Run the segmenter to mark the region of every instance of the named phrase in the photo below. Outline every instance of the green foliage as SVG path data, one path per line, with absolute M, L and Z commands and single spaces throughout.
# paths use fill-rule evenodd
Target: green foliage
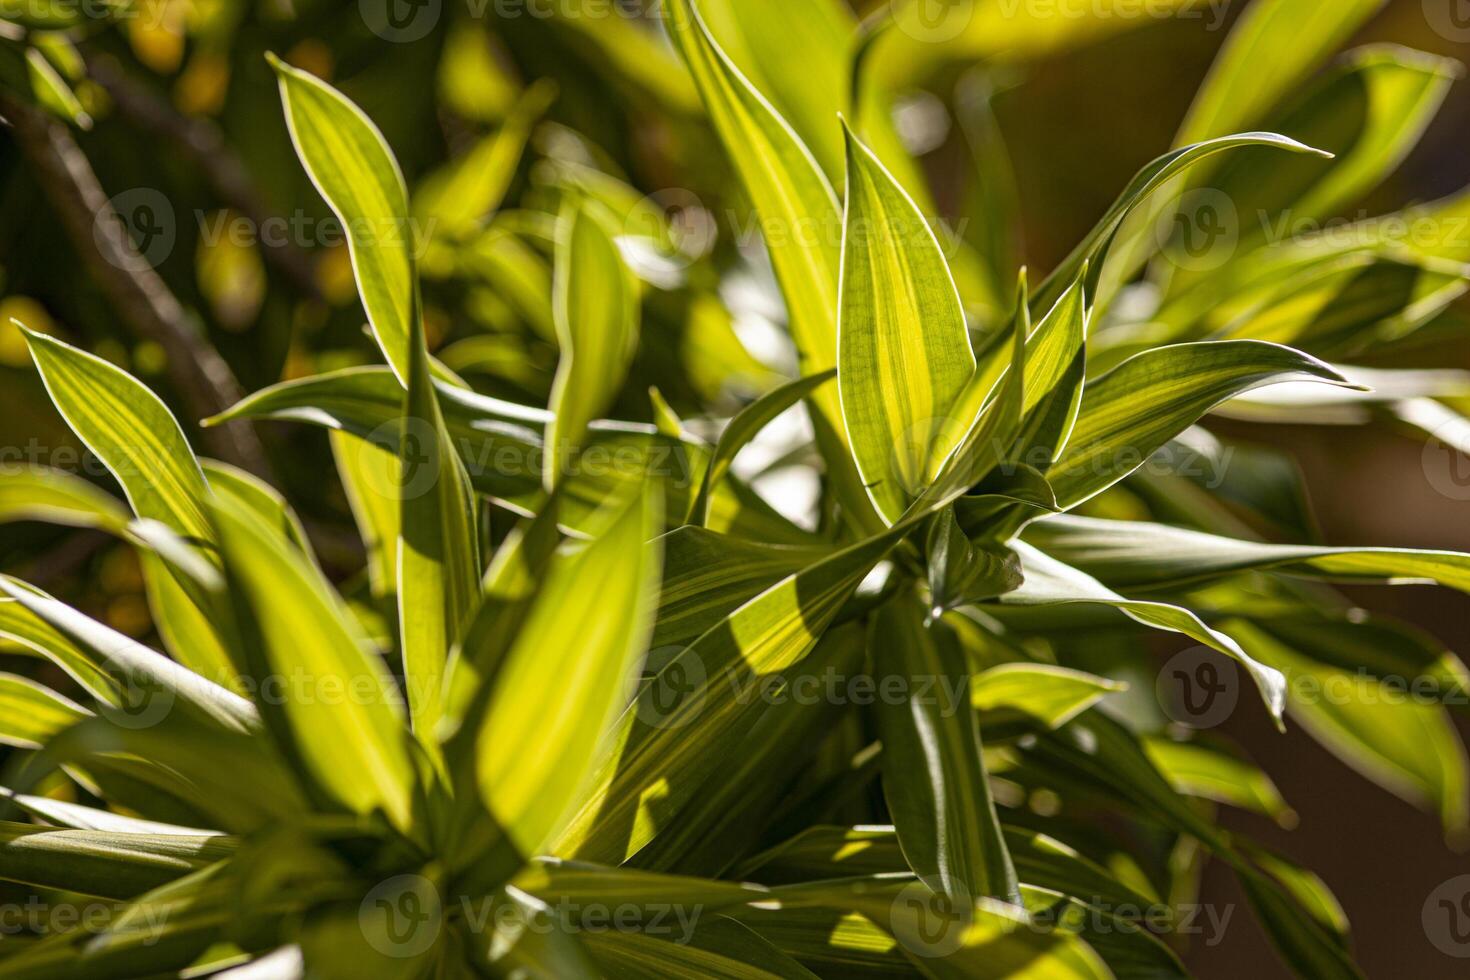
M 862 24 L 842 5 L 669 0 L 666 26 L 677 60 L 634 24 L 590 33 L 572 3 L 543 25 L 556 49 L 671 133 L 719 151 L 713 177 L 688 171 L 750 208 L 774 280 L 766 286 L 755 250 L 699 248 L 612 158 L 557 116 L 552 82 L 514 87 L 501 104 L 462 77 L 441 80 L 446 100 L 502 120 L 411 193 L 388 139 L 351 98 L 304 68 L 271 56 L 287 126 L 305 174 L 345 229 L 354 283 L 381 364 L 293 377 L 249 396 L 216 418 L 183 420 L 144 382 L 106 360 L 33 329 L 23 335 L 59 416 L 108 470 L 127 503 L 76 475 L 38 465 L 0 476 L 0 521 L 46 521 L 111 537 L 137 552 L 163 653 L 18 578 L 0 576 L 0 634 L 37 676 L 0 672 L 0 879 L 57 900 L 106 900 L 106 914 L 84 932 L 55 932 L 0 947 L 0 977 L 889 977 L 1100 979 L 1186 977 L 1178 920 L 1130 921 L 1130 910 L 1166 908 L 1197 885 L 1204 858 L 1237 877 L 1285 963 L 1309 978 L 1355 978 L 1347 922 L 1325 884 L 1240 835 L 1220 829 L 1217 806 L 1292 824 L 1290 785 L 1279 788 L 1223 738 L 1204 737 L 1165 705 L 1124 699 L 1124 676 L 1148 676 L 1159 633 L 1195 642 L 1211 677 L 1246 677 L 1277 725 L 1300 728 L 1375 783 L 1435 813 L 1452 839 L 1470 832 L 1470 776 L 1449 712 L 1470 674 L 1431 638 L 1351 608 L 1329 583 L 1435 584 L 1470 593 L 1470 554 L 1265 540 L 1296 490 L 1289 464 L 1206 488 L 1150 464 L 1206 442 L 1213 412 L 1288 419 L 1297 404 L 1461 421 L 1426 372 L 1364 369 L 1356 362 L 1393 350 L 1464 292 L 1470 253 L 1449 242 L 1372 240 L 1363 248 L 1246 239 L 1217 263 L 1175 261 L 1188 192 L 1224 188 L 1327 216 L 1357 199 L 1402 160 L 1444 95 L 1446 64 L 1387 49 L 1355 53 L 1319 87 L 1282 102 L 1376 6 L 1257 0 L 1239 20 L 1180 133 L 1179 145 L 1145 166 L 1057 268 L 1030 278 L 1008 259 L 1014 201 L 990 214 L 978 249 L 935 228 L 934 197 L 887 118 L 900 78 L 926 80 L 959 59 L 1027 59 L 1117 27 L 989 16 L 916 49 L 917 1 Z M 268 481 L 226 462 L 196 458 L 194 424 L 304 423 L 330 430 L 335 468 L 362 544 L 347 575 L 328 559 L 316 500 L 306 522 Z M 762 365 L 741 345 L 729 298 L 743 287 L 782 301 L 794 370 Z M 30 5 L 0 47 L 18 65 L 41 56 L 45 34 L 73 27 L 66 6 Z M 0 76 L 7 99 L 37 102 L 65 120 L 86 117 L 54 70 Z M 805 411 L 813 427 L 762 474 L 739 466 L 744 451 Z M 804 512 L 755 485 L 803 472 L 818 487 Z M 438 313 L 457 303 L 482 330 L 443 347 Z M 444 73 L 489 71 L 456 40 L 442 54 Z M 1379 696 L 1397 679 L 1428 685 L 1434 696 L 1401 702 Z M 1078 657 L 1079 637 L 1121 652 Z M 1343 138 L 1341 117 L 1362 113 L 1358 139 Z M 1419 213 L 1465 211 L 1464 196 Z

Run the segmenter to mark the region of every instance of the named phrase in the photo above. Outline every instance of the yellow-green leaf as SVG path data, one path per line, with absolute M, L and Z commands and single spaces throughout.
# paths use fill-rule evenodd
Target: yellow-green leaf
M 400 497 L 397 590 L 402 659 L 414 731 L 427 746 L 437 747 L 435 731 L 440 715 L 447 653 L 459 639 L 480 595 L 478 502 L 448 430 L 433 385 L 421 325 L 416 319 L 410 331 L 409 375 L 399 443 L 400 480 L 396 489 Z
M 552 562 L 535 600 L 495 677 L 478 737 L 478 778 L 481 797 L 522 854 L 540 854 L 580 804 L 599 759 L 611 748 L 607 740 L 612 721 L 628 702 L 646 649 L 656 602 L 661 555 L 648 543 L 662 523 L 656 496 L 648 485 L 612 517 L 606 529 L 590 543 L 573 543 Z
M 415 313 L 414 229 L 408 221 L 409 205 L 403 177 L 384 137 L 367 116 L 340 92 L 314 76 L 267 55 L 277 74 L 288 126 L 296 151 L 318 191 L 339 219 L 346 234 L 361 301 L 374 334 L 386 358 L 401 382 L 408 383 L 410 322 Z
M 606 413 L 621 388 L 638 342 L 638 288 L 620 252 L 599 205 L 570 199 L 563 209 L 558 225 L 557 257 L 553 284 L 557 335 L 561 352 L 549 406 L 555 417 L 547 428 L 544 482 L 548 491 L 577 469 L 577 455 L 591 422 Z
M 328 801 L 363 815 L 381 808 L 398 828 L 410 827 L 414 776 L 405 738 L 401 697 L 378 654 L 372 652 L 327 582 L 289 542 L 285 535 L 231 498 L 220 497 L 212 508 L 239 621 L 251 629 L 248 650 L 255 684 L 286 691 L 292 696 L 261 699 L 262 715 L 284 749 Z M 309 685 L 298 695 L 291 685 Z
M 875 507 L 891 525 L 925 487 L 933 462 L 947 459 L 956 442 L 936 443 L 951 409 L 974 372 L 975 362 L 960 298 L 938 242 L 919 209 L 874 156 L 849 131 L 847 195 L 838 335 L 839 385 L 843 414 L 857 467 Z

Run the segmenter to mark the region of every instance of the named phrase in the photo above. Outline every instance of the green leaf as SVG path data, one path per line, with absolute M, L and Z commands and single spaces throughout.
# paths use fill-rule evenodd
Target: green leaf
M 85 130 L 91 128 L 92 119 L 84 110 L 71 86 L 49 59 L 41 47 L 32 47 L 16 36 L 18 28 L 9 24 L 10 28 L 6 43 L 0 47 L 0 79 L 11 96 L 52 116 Z M 11 16 L 18 20 L 36 25 L 47 24 L 58 11 L 44 3 L 38 8 L 29 8 Z M 46 33 L 29 33 L 27 39 L 54 51 L 55 43 L 45 43 Z
M 987 897 L 965 902 L 930 892 L 924 884 L 904 877 L 894 880 L 884 877 L 788 886 L 774 890 L 784 904 L 815 905 L 854 911 L 895 937 L 906 956 L 930 975 L 941 980 L 975 977 L 1044 977 L 1048 980 L 1109 980 L 1113 975 L 1087 943 L 1064 930 L 1039 930 L 1024 910 Z
M 775 546 L 719 534 L 694 526 L 683 526 L 663 536 L 664 573 L 652 646 L 659 647 L 690 642 L 744 604 L 780 580 L 798 572 L 831 553 L 828 548 Z
M 60 976 L 89 980 L 122 977 L 171 975 L 187 969 L 212 946 L 221 940 L 227 928 L 238 920 L 239 907 L 232 883 L 215 868 L 205 868 L 147 893 L 112 912 L 101 928 L 79 929 L 51 935 L 20 954 L 0 962 L 0 976 L 7 980 L 46 980 Z M 282 914 L 301 911 L 299 900 L 279 899 L 271 904 Z
M 901 678 L 906 696 L 896 703 L 884 698 L 878 710 L 879 734 L 883 744 L 883 791 L 908 863 L 924 882 L 958 902 L 981 895 L 1019 903 L 1018 879 L 1003 840 L 987 778 L 976 714 L 962 687 L 969 676 L 962 652 L 940 625 L 926 627 L 917 602 L 893 601 L 878 610 L 870 635 L 870 654 L 880 678 Z
M 898 520 L 908 505 L 926 487 L 929 476 L 955 447 L 955 441 L 940 441 L 951 410 L 976 368 L 960 298 L 940 247 L 923 214 L 872 153 L 849 132 L 847 193 L 838 333 L 839 387 L 843 413 L 856 464 L 876 508 L 890 524 Z
M 467 275 L 492 289 L 536 336 L 552 344 L 556 343 L 551 283 L 552 265 L 522 237 L 501 226 L 493 224 L 484 233 L 460 250 L 458 257 Z
M 453 240 L 467 238 L 479 230 L 490 214 L 500 207 L 516 174 L 533 128 L 554 101 L 558 87 L 548 79 L 540 79 L 521 95 L 497 132 L 482 138 L 460 157 L 427 178 L 418 186 L 412 203 L 414 216 L 425 224 L 424 233 Z
M 1384 0 L 1348 0 L 1327 7 L 1307 0 L 1256 0 L 1234 26 L 1208 77 L 1199 91 L 1178 136 L 1178 144 L 1199 142 L 1256 124 L 1266 112 L 1327 58 L 1384 4 Z M 1271 65 L 1271 71 L 1262 71 L 1262 65 Z
M 133 714 L 106 710 L 59 733 L 19 771 L 15 784 L 20 793 L 59 767 L 83 766 L 89 775 L 101 776 L 101 786 L 110 794 L 114 777 L 121 775 L 138 790 L 138 799 L 127 804 L 145 817 L 154 815 L 161 801 L 174 799 L 188 806 L 191 819 L 236 834 L 248 834 L 276 824 L 295 821 L 307 813 L 307 804 L 286 766 L 257 733 L 244 733 L 200 720 L 195 713 L 163 710 L 156 701 L 149 711 Z
M 1470 555 L 1455 552 L 1402 549 L 1339 548 L 1265 543 L 1236 539 L 1144 521 L 1117 521 L 1059 515 L 1033 523 L 1026 531 L 1027 539 L 1049 554 L 1116 588 L 1163 589 L 1220 576 L 1260 570 L 1346 582 L 1363 581 L 1409 584 L 1438 583 L 1470 594 Z
M 239 670 L 220 631 L 221 625 L 210 611 L 202 607 L 179 576 L 161 556 L 145 552 L 140 557 L 148 592 L 150 609 L 166 649 L 176 660 L 217 684 L 237 693 L 242 693 Z
M 835 230 L 841 222 L 837 196 L 808 149 L 766 99 L 741 73 L 713 40 L 693 0 L 669 0 L 666 27 L 690 72 L 712 123 L 756 211 L 789 314 L 791 332 L 799 354 L 801 374 L 814 375 L 837 366 L 840 246 Z M 829 389 L 813 395 L 818 435 L 837 492 L 850 517 L 869 533 L 877 529 L 876 517 L 851 465 L 843 413 L 837 392 Z
M 1194 101 L 1176 139 L 1176 147 L 1212 142 L 1231 133 L 1265 124 L 1268 112 L 1299 85 L 1384 4 L 1384 0 L 1349 0 L 1330 9 L 1306 0 L 1262 0 L 1251 5 L 1235 24 Z M 1198 184 L 1210 178 L 1210 170 L 1203 168 L 1194 174 L 1168 181 L 1168 190 L 1155 196 L 1149 207 L 1140 209 L 1119 232 L 1124 257 L 1119 263 L 1124 278 L 1138 268 L 1158 246 L 1157 228 L 1191 184 Z M 1261 65 L 1272 65 L 1272 71 L 1261 71 Z
M 893 827 L 883 826 L 855 828 L 816 826 L 753 858 L 737 870 L 740 876 L 772 885 L 905 872 L 908 868 Z M 1115 879 L 1116 875 L 1057 840 L 1029 830 L 1009 826 L 1003 827 L 1004 840 L 1023 883 L 1053 889 L 1095 904 L 1115 907 L 1131 904 L 1146 908 L 1154 901 L 1131 890 Z
M 1010 456 L 1038 470 L 1046 469 L 1064 449 L 1071 437 L 1082 402 L 1086 369 L 1086 338 L 1090 324 L 1090 312 L 1083 284 L 1089 274 L 1085 265 L 1078 280 L 1046 315 L 1027 341 L 1022 432 Z
M 0 743 L 20 748 L 39 748 L 57 734 L 89 716 L 90 712 L 61 695 L 28 678 L 8 673 L 0 673 Z
M 784 906 L 778 909 L 761 908 L 739 910 L 740 920 L 781 951 L 823 976 L 868 977 L 922 976 L 901 954 L 897 940 L 863 916 L 828 908 Z
M 1285 705 L 1287 680 L 1279 671 L 1256 661 L 1231 637 L 1204 624 L 1195 614 L 1184 608 L 1164 603 L 1128 599 L 1112 591 L 1096 579 L 1041 552 L 1024 542 L 1016 541 L 1012 545 L 1021 556 L 1025 581 L 1020 588 L 1000 597 L 1000 603 L 1023 606 L 1040 605 L 1044 606 L 1080 603 L 1111 606 L 1137 622 L 1159 629 L 1181 633 L 1234 659 L 1246 668 L 1258 687 L 1269 711 L 1279 724 Z
M 230 496 L 242 505 L 251 509 L 262 519 L 284 533 L 309 560 L 315 560 L 307 535 L 298 516 L 284 497 L 272 486 L 249 472 L 227 463 L 207 459 L 200 462 L 211 489 L 216 493 Z
M 638 288 L 620 252 L 600 206 L 569 197 L 559 219 L 554 288 L 557 337 L 561 352 L 549 406 L 554 418 L 547 428 L 544 480 L 548 492 L 576 468 L 588 424 L 607 412 L 621 388 L 638 343 Z
M 480 596 L 480 575 L 478 503 L 448 430 L 431 380 L 429 360 L 420 323 L 416 319 L 410 331 L 409 370 L 399 450 L 401 468 L 397 588 L 401 651 L 413 730 L 432 751 L 437 750 L 436 727 L 440 717 L 446 658 L 470 617 Z
M 1230 805 L 1262 814 L 1289 828 L 1296 825 L 1296 814 L 1286 803 L 1276 786 L 1266 774 L 1254 765 L 1222 750 L 1199 743 L 1186 743 L 1157 737 L 1144 739 L 1145 753 L 1178 793 Z
M 367 571 L 372 594 L 379 599 L 396 594 L 399 538 L 401 525 L 400 505 L 389 490 L 402 485 L 402 461 L 375 443 L 349 435 L 339 428 L 328 432 L 338 473 L 359 533 L 367 552 Z
M 953 64 L 994 63 L 1009 66 L 1021 61 L 1023 66 L 1049 55 L 1057 55 L 1152 23 L 1154 17 L 1165 18 L 1192 5 L 1189 0 L 1161 0 L 1148 9 L 1150 17 L 1126 16 L 1140 9 L 1127 6 L 1127 0 L 1112 0 L 1066 9 L 1047 5 L 953 4 L 930 6 L 923 0 L 901 0 L 891 7 L 875 8 L 891 14 L 894 29 L 885 33 L 881 52 L 873 57 L 881 62 L 882 73 L 896 79 L 920 81 Z M 1219 23 L 1207 21 L 1212 28 Z
M 1301 888 L 1284 888 L 1276 881 L 1258 872 L 1240 874 L 1240 880 L 1258 919 L 1263 925 L 1285 961 L 1298 975 L 1329 980 L 1363 980 L 1363 975 L 1354 963 L 1343 939 L 1326 928 L 1314 915 L 1319 913 L 1319 907 L 1303 907 Z
M 129 899 L 231 856 L 236 849 L 233 840 L 223 837 L 145 835 L 102 831 L 60 829 L 5 822 L 0 822 L 0 878 L 40 888 L 51 888 L 112 899 Z
M 540 513 L 515 527 L 500 546 L 484 576 L 479 602 L 459 644 L 452 650 L 447 679 L 445 711 L 440 727 L 440 740 L 447 743 L 458 735 L 467 714 L 476 709 L 476 697 L 483 699 L 490 689 L 485 680 L 493 676 L 517 637 L 535 601 L 539 584 L 543 582 L 563 540 L 558 520 L 561 509 L 561 497 L 554 492 Z M 466 744 L 454 762 L 474 764 L 474 746 Z M 479 803 L 475 803 L 474 817 L 480 816 Z
M 310 686 L 300 697 L 262 698 L 262 715 L 283 751 L 326 800 L 353 813 L 368 814 L 381 807 L 401 830 L 410 827 L 414 776 L 405 741 L 401 697 L 381 660 L 371 651 L 328 583 L 289 543 L 286 536 L 231 499 L 217 499 L 212 510 L 239 623 L 246 629 L 247 656 L 256 687 L 268 681 L 277 688 L 300 682 Z
M 468 961 L 498 976 L 523 976 L 541 978 L 597 976 L 599 971 L 579 933 L 560 928 L 557 911 L 544 902 L 517 888 L 506 888 L 491 898 L 494 929 L 472 929 L 469 942 L 473 949 Z
M 204 510 L 210 487 L 177 422 L 159 398 L 122 370 L 97 357 L 42 334 L 26 332 L 32 353 L 54 404 L 78 436 L 118 479 L 137 517 L 156 521 L 187 539 L 206 542 L 214 538 Z M 171 653 L 187 667 L 226 687 L 237 687 L 237 671 L 216 628 L 186 593 L 182 584 L 153 556 L 145 553 L 143 561 L 153 612 Z
M 1346 914 L 1328 886 L 1316 875 L 1293 864 L 1280 856 L 1257 847 L 1249 847 L 1251 857 L 1264 872 L 1276 881 L 1331 934 L 1347 939 L 1350 929 Z
M 904 524 L 837 553 L 778 581 L 706 631 L 665 666 L 618 722 L 620 753 L 601 769 L 591 793 L 552 853 L 617 864 L 637 854 L 654 837 L 662 813 L 677 810 L 738 743 L 760 715 L 761 699 L 749 697 L 763 679 L 800 663 L 812 650 L 861 581 L 912 525 Z M 671 694 L 673 705 L 662 703 Z
M 980 599 L 989 599 L 1018 587 L 1022 580 L 1019 558 L 1007 547 L 989 542 L 973 544 L 960 527 L 953 508 L 946 508 L 935 517 L 930 527 L 927 550 L 931 618 L 940 616 L 943 612 Z
M 400 381 L 406 385 L 409 377 L 410 337 L 417 285 L 414 264 L 414 228 L 408 223 L 409 203 L 401 171 L 380 131 L 357 106 L 325 82 L 268 54 L 268 58 L 277 75 L 288 127 L 296 152 L 312 181 L 345 230 L 360 297 L 375 338 Z
M 678 414 L 670 404 L 656 385 L 649 386 L 648 394 L 655 426 L 660 433 L 671 438 L 677 439 L 682 438 L 685 431 L 684 425 Z
M 1262 215 L 1262 221 L 1242 229 L 1243 240 L 1262 232 L 1259 224 L 1289 211 L 1291 223 L 1334 218 L 1380 184 L 1418 143 L 1461 70 L 1456 62 L 1390 45 L 1374 45 L 1349 52 L 1340 65 L 1270 124 L 1272 128 L 1337 154 L 1333 161 L 1304 158 L 1283 159 L 1261 151 L 1247 151 L 1229 158 L 1210 179 L 1210 187 L 1230 197 L 1240 215 Z
M 780 676 L 792 696 L 771 696 L 737 750 L 706 776 L 676 817 L 660 826 L 651 843 L 630 860 L 636 867 L 726 876 L 737 858 L 763 841 L 777 813 L 789 810 L 789 787 L 813 766 L 819 764 L 822 738 L 843 722 L 847 698 L 812 696 L 826 685 L 857 676 L 866 655 L 865 626 L 854 622 L 832 628 L 804 660 Z M 657 686 L 640 693 L 646 709 L 658 710 L 659 702 L 651 700 L 665 693 Z M 662 685 L 675 678 L 659 678 L 654 685 Z M 648 673 L 662 665 L 650 664 Z
M 108 703 L 117 703 L 121 686 L 105 667 L 106 661 L 73 641 L 65 634 L 15 599 L 8 596 L 0 599 L 0 636 L 21 645 L 22 649 L 8 652 L 33 653 L 50 661 L 83 687 L 91 696 Z M 19 586 L 24 586 L 17 580 L 0 580 Z
M 1351 384 L 1328 365 L 1290 348 L 1257 341 L 1226 341 L 1166 346 L 1134 356 L 1087 386 L 1073 433 L 1063 454 L 1046 474 L 1061 507 L 1071 507 L 1093 497 L 1144 464 L 1154 452 L 1225 400 L 1262 386 L 1287 381 L 1317 381 L 1347 386 Z
M 62 470 L 44 466 L 11 467 L 0 481 L 0 522 L 35 520 L 84 528 L 95 528 L 122 535 L 131 517 L 127 510 L 112 496 L 86 480 Z
M 966 387 L 951 408 L 941 441 L 948 444 L 952 432 L 963 433 L 951 455 L 942 462 L 933 481 L 916 504 L 915 511 L 933 506 L 936 501 L 954 498 L 981 482 L 1007 458 L 1021 426 L 1030 318 L 1027 297 L 1026 273 L 1023 269 L 1019 278 L 1016 307 L 1007 342 L 997 342 L 990 354 L 982 358 Z
M 1410 691 L 1334 665 L 1314 651 L 1320 640 L 1299 635 L 1291 645 L 1256 624 L 1236 620 L 1227 626 L 1253 656 L 1286 674 L 1289 680 L 1288 713 L 1330 752 L 1374 782 L 1417 805 L 1432 807 L 1438 814 L 1448 834 L 1463 835 L 1470 820 L 1470 768 L 1463 745 L 1445 708 Z
M 704 980 L 711 977 L 720 980 L 816 980 L 816 975 L 738 922 L 722 917 L 708 917 L 690 929 L 687 936 L 670 927 L 653 934 L 614 930 L 589 934 L 587 941 L 589 951 L 610 980 Z
M 546 499 L 539 462 L 543 458 L 540 431 L 550 420 L 548 413 L 436 383 L 436 391 L 453 441 L 476 489 L 524 517 L 539 513 Z M 691 475 L 698 472 L 705 450 L 695 444 L 667 439 L 652 426 L 602 420 L 591 425 L 580 471 L 564 483 L 562 523 L 586 534 L 603 504 L 620 498 L 648 475 L 663 477 L 669 513 L 685 514 L 693 492 Z M 344 430 L 397 454 L 403 391 L 385 368 L 355 368 L 274 386 L 250 396 L 214 420 L 279 418 Z M 795 527 L 742 485 L 729 480 L 711 493 L 710 526 L 717 531 L 738 531 L 744 536 L 781 543 L 812 544 L 814 536 Z
M 621 902 L 628 906 L 634 922 L 660 914 L 660 908 L 674 903 L 713 911 L 771 899 L 771 891 L 761 885 L 680 875 L 657 873 L 624 867 L 614 867 L 540 857 L 528 864 L 514 880 L 514 886 L 551 905 L 572 910 L 605 903 Z
M 647 543 L 661 524 L 656 497 L 646 490 L 620 508 L 601 535 L 553 561 L 526 619 L 495 675 L 478 735 L 480 796 L 523 854 L 538 854 L 558 834 L 581 801 L 601 754 L 607 752 L 609 727 L 630 696 L 652 624 L 660 557 Z M 529 768 L 524 759 L 533 753 L 545 763 Z
M 216 832 L 146 820 L 46 797 L 17 794 L 0 786 L 0 798 L 12 803 L 20 809 L 52 826 L 71 829 L 168 836 L 217 836 Z
M 975 676 L 971 685 L 971 703 L 979 711 L 982 728 L 1021 715 L 1040 722 L 1050 728 L 1060 727 L 1090 708 L 1110 694 L 1127 690 L 1127 684 L 1066 668 L 1045 664 L 1012 663 L 995 666 Z
M 1082 787 L 1163 825 L 1192 836 L 1227 860 L 1233 857 L 1219 831 L 1184 798 L 1176 793 L 1146 754 L 1138 737 L 1104 712 L 1094 711 L 1080 716 L 1055 731 L 1039 732 L 1036 741 L 1026 749 L 1026 762 L 1035 764 L 1044 784 Z
M 157 396 L 122 370 L 97 357 L 46 335 L 26 330 L 26 338 L 51 400 L 75 433 L 118 479 L 137 517 L 159 521 L 184 536 L 208 540 L 211 536 L 203 502 L 209 491 L 202 472 L 178 423 Z
M 766 393 L 736 414 L 721 432 L 702 479 L 687 521 L 702 527 L 707 525 L 712 491 L 728 471 L 738 453 L 768 425 L 779 416 L 838 375 L 835 368 L 788 382 Z
M 790 123 L 792 129 L 813 154 L 835 185 L 843 177 L 844 145 L 837 115 L 848 111 L 852 61 L 852 41 L 859 24 L 850 9 L 838 0 L 815 0 L 797 5 L 778 0 L 700 0 L 699 8 L 721 48 L 751 85 L 768 97 L 774 110 Z
M 1109 249 L 1123 222 L 1152 194 L 1170 183 L 1171 179 L 1217 153 L 1245 146 L 1270 146 L 1294 152 L 1324 154 L 1287 137 L 1272 133 L 1244 133 L 1195 143 L 1172 151 L 1156 159 L 1141 170 L 1088 235 L 1046 279 L 1032 300 L 1033 309 L 1049 309 L 1078 276 L 1084 266 L 1090 267 L 1089 293 L 1096 294 L 1093 286 L 1101 276 Z
M 831 230 L 837 227 L 838 203 L 832 187 L 806 147 L 766 99 L 742 75 L 710 35 L 693 0 L 671 0 L 666 10 L 668 31 L 694 79 L 711 120 L 762 221 L 774 265 L 790 310 L 792 332 L 801 355 L 804 374 L 814 374 L 836 367 L 839 245 Z M 820 401 L 827 417 L 840 422 L 835 398 L 825 397 Z
M 1023 407 L 1023 415 L 1030 415 L 1069 375 L 1087 337 L 1091 309 L 1085 291 L 1086 267 L 1077 279 L 1061 296 L 1027 338 L 1026 364 Z
M 156 710 L 168 711 L 176 703 L 226 729 L 241 732 L 258 728 L 259 716 L 253 705 L 239 696 L 18 580 L 0 575 L 0 589 L 40 621 L 66 638 L 65 645 L 50 642 L 45 632 L 19 623 L 21 638 L 57 662 L 84 683 L 96 684 L 99 672 L 108 675 L 116 686 L 119 717 L 149 718 Z

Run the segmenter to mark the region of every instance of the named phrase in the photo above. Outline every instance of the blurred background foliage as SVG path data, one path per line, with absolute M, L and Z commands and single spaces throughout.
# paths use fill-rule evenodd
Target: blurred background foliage
M 144 0 L 107 21 L 87 20 L 62 35 L 30 35 L 77 96 L 71 133 L 107 197 L 147 192 L 166 247 L 145 250 L 188 326 L 219 352 L 242 391 L 375 359 L 341 235 L 293 154 L 266 51 L 334 82 L 380 126 L 404 168 L 423 238 L 427 336 L 438 357 L 481 392 L 543 406 L 556 364 L 549 303 L 549 215 L 567 185 L 608 200 L 636 232 L 659 243 L 639 271 L 663 287 L 647 292 L 643 340 L 616 418 L 654 420 L 653 382 L 677 415 L 721 418 L 792 370 L 794 355 L 780 333 L 752 223 L 686 74 L 658 33 L 657 16 L 585 16 L 597 1 L 435 0 L 403 8 L 413 40 L 389 40 L 371 27 L 365 4 L 313 0 Z M 965 216 L 1006 205 L 975 172 L 1014 174 L 1013 226 L 1027 266 L 1050 270 L 1089 229 L 1138 168 L 1168 148 L 1241 3 L 1224 14 L 1106 22 L 1056 35 L 975 28 L 940 45 L 886 37 L 868 53 L 895 99 L 893 133 L 916 158 L 941 216 L 964 238 L 990 225 Z M 188 425 L 202 415 L 169 351 L 119 308 L 85 236 L 13 131 L 0 138 L 0 441 L 9 462 L 40 462 L 89 473 L 84 456 L 48 402 L 11 316 L 98 353 L 143 378 Z M 1325 877 L 1348 908 L 1368 975 L 1439 976 L 1443 961 L 1396 938 L 1419 935 L 1419 900 L 1444 875 L 1445 855 L 1433 820 L 1350 775 L 1299 734 L 1277 741 L 1264 717 L 1242 709 L 1230 729 L 1292 794 L 1306 832 L 1286 835 L 1263 818 L 1228 814 Z M 1422 480 L 1424 436 L 1385 427 L 1345 430 L 1226 422 L 1214 430 L 1239 442 L 1289 448 L 1303 466 L 1306 487 L 1334 486 L 1332 510 L 1303 509 L 1297 525 L 1330 542 L 1470 549 L 1464 506 Z M 81 609 L 134 636 L 149 637 L 150 618 L 133 552 L 101 536 L 27 524 L 0 526 L 0 568 L 72 598 Z M 326 435 L 311 426 L 262 426 L 266 466 L 306 520 L 330 569 L 344 581 L 364 574 Z M 1412 155 L 1360 205 L 1371 216 L 1454 193 L 1470 182 L 1470 85 L 1460 82 Z M 1365 607 L 1428 625 L 1451 649 L 1470 650 L 1470 601 L 1440 591 L 1348 589 Z M 1470 368 L 1464 298 L 1373 366 Z M 1420 0 L 1390 0 L 1350 44 L 1393 42 L 1458 59 L 1470 50 L 1435 31 Z M 779 75 L 778 85 L 829 86 L 850 106 L 844 66 L 824 63 L 819 44 L 800 62 L 744 48 L 735 24 L 710 25 L 744 66 Z M 1197 949 L 1190 965 L 1204 977 L 1276 970 L 1264 944 L 1236 936 L 1220 950 Z M 812 149 L 828 172 L 841 167 L 840 129 L 821 120 L 792 119 L 800 130 L 832 134 Z M 1383 853 L 1361 847 L 1363 827 L 1415 828 Z M 887 3 L 859 4 L 845 30 Z M 7 72 L 15 69 L 17 28 L 6 45 Z M 1010 245 L 969 239 L 978 254 Z M 790 0 L 760 0 L 775 17 Z M 1206 890 L 1230 887 L 1211 874 Z

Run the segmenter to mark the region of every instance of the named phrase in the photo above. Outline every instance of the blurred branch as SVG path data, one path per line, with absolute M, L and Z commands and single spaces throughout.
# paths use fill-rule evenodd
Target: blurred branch
M 243 391 L 227 363 L 202 334 L 159 275 L 138 252 L 84 154 L 67 127 L 46 112 L 0 94 L 0 108 L 42 188 L 57 213 L 70 240 L 94 280 L 136 337 L 158 343 L 166 351 L 169 377 L 195 419 L 219 413 L 243 397 Z M 249 424 L 233 423 L 203 431 L 211 453 L 267 479 L 270 468 L 263 448 Z
M 276 217 L 257 192 L 249 173 L 215 124 L 208 120 L 183 114 L 146 86 L 129 77 L 113 57 L 83 51 L 89 77 L 104 88 L 120 111 L 143 130 L 176 144 L 202 171 L 214 192 L 220 200 L 243 215 L 257 228 L 265 227 L 268 219 Z M 313 298 L 320 298 L 313 257 L 294 243 L 287 241 L 279 246 L 261 249 L 265 260 L 274 267 L 302 293 Z

